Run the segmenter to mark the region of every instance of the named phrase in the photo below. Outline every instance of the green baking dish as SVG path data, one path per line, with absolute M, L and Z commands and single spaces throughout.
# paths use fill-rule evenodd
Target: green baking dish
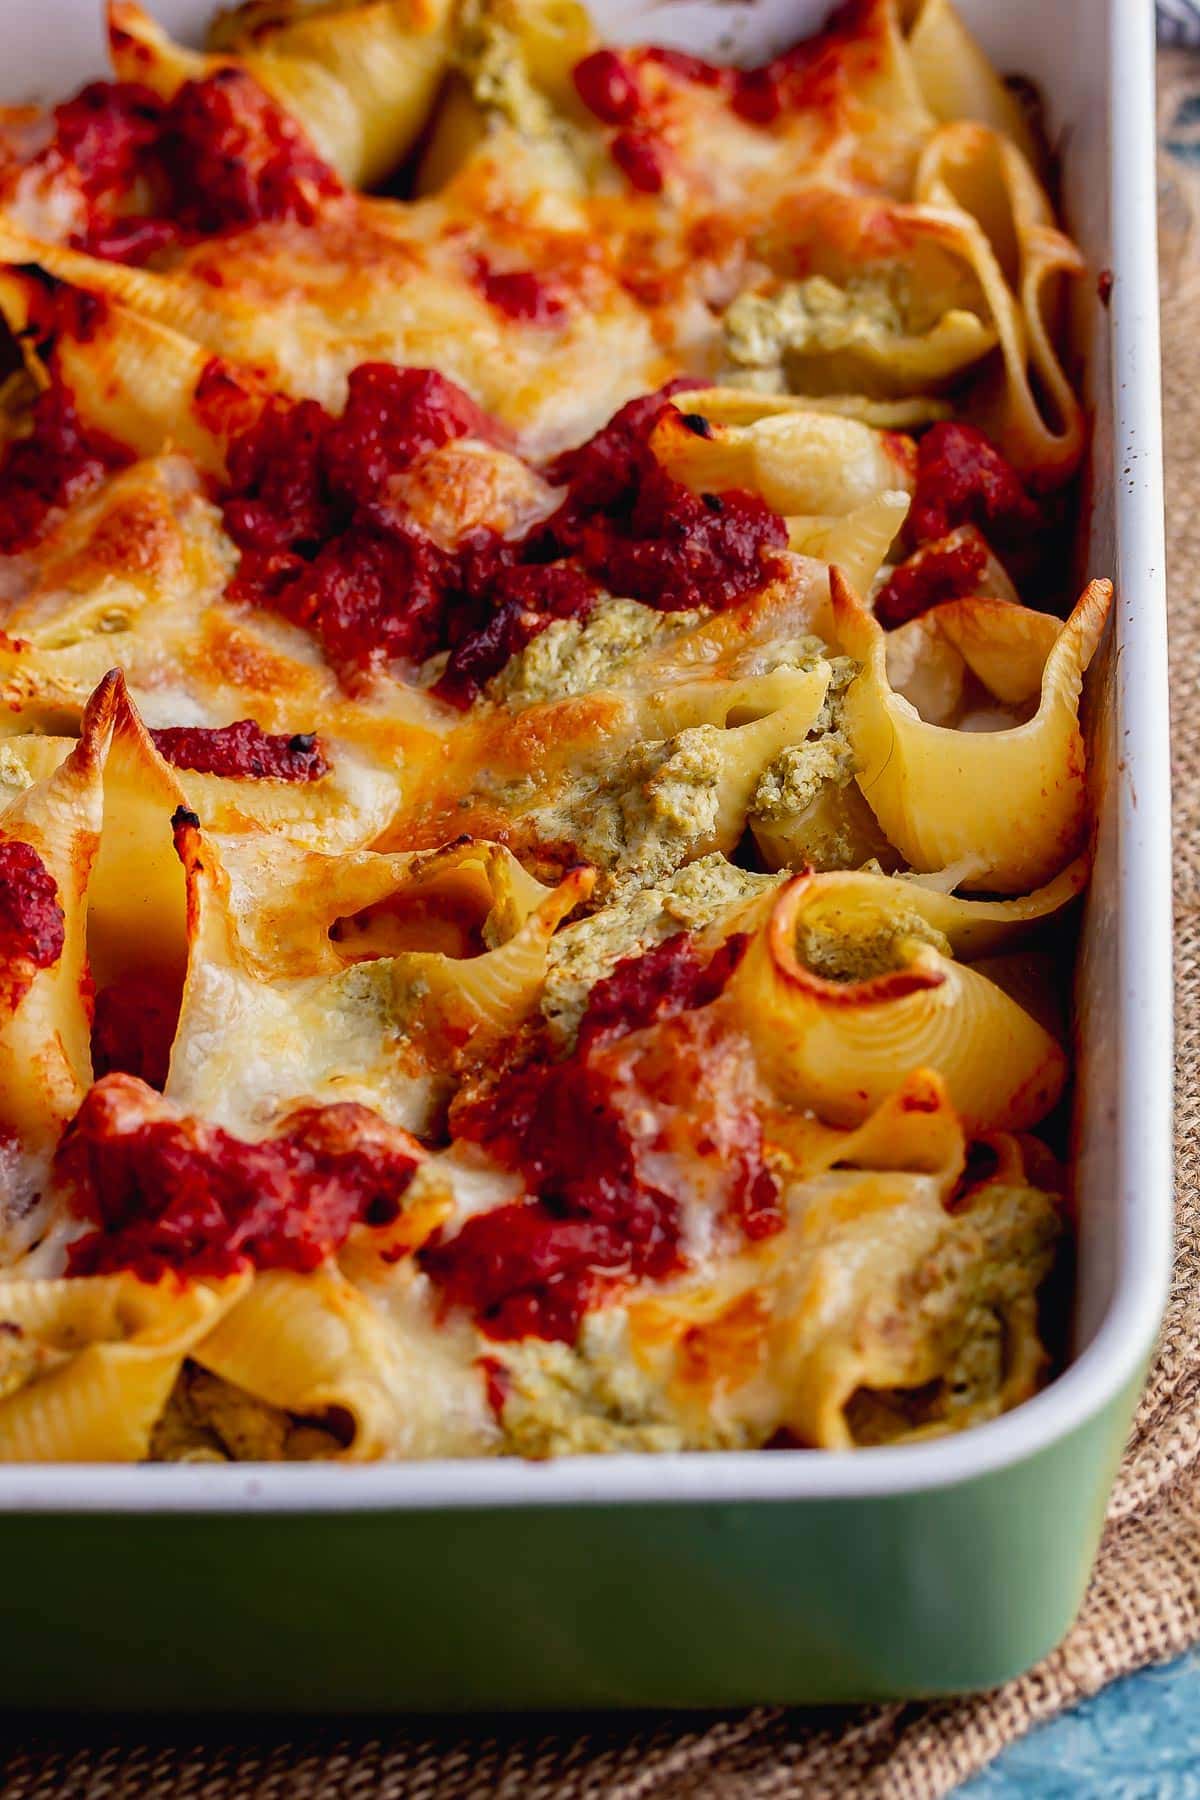
M 772 1480 L 756 1482 L 740 1467 L 683 1480 L 673 1462 L 627 1485 L 660 1498 L 584 1498 L 611 1483 L 574 1470 L 512 1470 L 491 1498 L 468 1496 L 483 1474 L 465 1470 L 456 1503 L 438 1504 L 423 1493 L 454 1481 L 451 1473 L 412 1483 L 399 1506 L 381 1498 L 387 1483 L 343 1481 L 336 1511 L 323 1512 L 296 1482 L 288 1511 L 245 1484 L 246 1511 L 158 1508 L 154 1469 L 140 1513 L 27 1511 L 4 1522 L 10 1552 L 2 1672 L 9 1706 L 349 1710 L 717 1705 L 907 1697 L 989 1686 L 1025 1668 L 1057 1642 L 1080 1602 L 1141 1370 L 1098 1413 L 1011 1465 L 934 1487 L 789 1499 L 789 1452 L 765 1457 Z
M 1078 986 L 1079 1082 L 1076 1122 L 1079 1259 L 1073 1360 L 1053 1384 L 1018 1411 L 956 1439 L 845 1455 L 805 1452 L 379 1466 L 3 1468 L 0 1478 L 6 1560 L 0 1671 L 10 1707 L 344 1709 L 695 1706 L 926 1696 L 990 1686 L 1028 1666 L 1060 1640 L 1078 1608 L 1166 1294 L 1171 1252 L 1171 864 L 1154 207 L 1153 9 L 1150 0 L 962 0 L 963 10 L 1000 66 L 1036 74 L 1061 148 L 1065 211 L 1094 271 L 1113 271 L 1110 311 L 1092 297 L 1083 322 L 1096 426 L 1084 572 L 1118 574 L 1118 617 L 1090 685 L 1098 860 L 1085 925 Z M 61 34 L 46 32 L 45 0 L 8 0 L 8 80 L 14 94 L 63 88 L 86 72 L 92 21 L 61 0 Z M 731 19 L 749 49 L 818 22 L 822 1 L 766 0 Z M 730 10 L 712 3 L 655 14 L 654 31 L 699 50 L 731 26 Z M 159 3 L 165 23 L 184 30 L 208 5 Z

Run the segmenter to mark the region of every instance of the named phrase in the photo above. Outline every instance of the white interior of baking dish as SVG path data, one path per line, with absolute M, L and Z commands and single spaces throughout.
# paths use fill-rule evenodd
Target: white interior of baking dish
M 1035 77 L 1061 163 L 1063 208 L 1093 272 L 1114 271 L 1111 305 L 1082 308 L 1094 441 L 1082 576 L 1115 575 L 1119 600 L 1109 643 L 1090 678 L 1098 849 L 1079 968 L 1078 1137 L 1079 1261 L 1073 1360 L 1054 1383 L 1015 1412 L 954 1439 L 843 1455 L 805 1451 L 568 1459 L 540 1465 L 496 1461 L 373 1466 L 0 1468 L 0 1510 L 294 1510 L 662 1500 L 795 1499 L 890 1493 L 967 1480 L 1030 1455 L 1097 1411 L 1137 1373 L 1157 1330 L 1170 1272 L 1172 1201 L 1171 1105 L 1172 1015 L 1170 806 L 1154 162 L 1153 6 L 1144 0 L 956 0 L 998 68 Z M 593 13 L 609 35 L 754 60 L 820 25 L 829 0 L 593 0 Z M 3 0 L 5 47 L 0 89 L 6 101 L 61 95 L 104 68 L 100 0 Z M 213 0 L 147 0 L 151 11 L 182 38 L 196 38 L 213 9 Z

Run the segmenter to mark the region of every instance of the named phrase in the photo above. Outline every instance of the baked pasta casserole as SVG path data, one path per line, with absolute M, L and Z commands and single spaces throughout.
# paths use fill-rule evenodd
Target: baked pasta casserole
M 722 66 L 664 47 L 608 48 L 576 0 L 254 0 L 217 16 L 204 49 L 180 47 L 131 0 L 109 4 L 112 75 L 53 107 L 0 111 L 0 311 L 6 324 L 0 441 L 0 1457 L 19 1460 L 279 1460 L 883 1445 L 961 1429 L 1021 1402 L 1044 1380 L 1062 1323 L 1070 1213 L 1063 1161 L 1072 906 L 1088 878 L 1088 821 L 1079 693 L 1112 597 L 1106 581 L 1069 596 L 1072 489 L 1087 430 L 1066 345 L 1085 266 L 1047 198 L 1052 165 L 1027 91 L 997 78 L 946 0 L 849 0 L 815 35 L 756 67 Z

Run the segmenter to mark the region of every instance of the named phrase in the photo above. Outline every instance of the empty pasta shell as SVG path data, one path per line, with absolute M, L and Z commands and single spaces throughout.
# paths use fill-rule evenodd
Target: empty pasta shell
M 431 952 L 404 952 L 391 963 L 397 988 L 419 991 L 422 1026 L 435 1038 L 475 1061 L 488 1045 L 513 1034 L 535 1009 L 545 980 L 549 941 L 560 923 L 589 896 L 596 879 L 593 869 L 581 867 L 570 872 L 506 943 L 477 957 L 459 960 Z
M 912 470 L 906 442 L 876 431 L 856 420 L 825 412 L 789 412 L 761 418 L 747 425 L 711 425 L 706 433 L 690 428 L 686 414 L 668 413 L 653 430 L 651 449 L 668 472 L 695 492 L 741 489 L 757 494 L 775 510 L 786 515 L 844 515 L 881 495 L 911 490 Z M 682 402 L 691 408 L 689 395 Z
M 829 1125 L 811 1113 L 790 1113 L 772 1121 L 771 1143 L 783 1149 L 796 1178 L 803 1179 L 835 1167 L 913 1172 L 939 1176 L 943 1195 L 947 1197 L 965 1166 L 966 1136 L 940 1076 L 930 1069 L 913 1070 L 859 1125 L 848 1129 Z
M 906 39 L 910 63 L 928 108 L 941 123 L 967 118 L 977 120 L 1010 137 L 1032 164 L 1037 164 L 1039 150 L 1026 115 L 1010 88 L 1000 79 L 949 0 L 922 0 Z
M 999 131 L 961 117 L 934 134 L 922 153 L 916 180 L 917 200 L 940 209 L 956 208 L 966 239 L 975 245 L 975 263 L 996 323 L 1003 363 L 1003 379 L 993 384 L 980 417 L 1014 465 L 1021 471 L 1036 471 L 1041 483 L 1066 480 L 1077 465 L 1086 441 L 1086 420 L 1058 350 L 1065 285 L 1084 274 L 1085 264 L 1077 247 L 1056 227 L 1050 203 L 1021 150 Z
M 909 508 L 909 495 L 902 490 L 887 490 L 841 516 L 827 517 L 788 518 L 789 546 L 799 553 L 841 568 L 854 587 L 862 592 L 869 589 L 903 524 Z
M 951 404 L 931 396 L 917 396 L 896 400 L 874 400 L 859 394 L 798 395 L 760 391 L 751 387 L 730 385 L 689 391 L 685 404 L 717 424 L 740 426 L 752 424 L 761 419 L 799 412 L 820 412 L 854 419 L 875 429 L 904 432 L 953 416 Z

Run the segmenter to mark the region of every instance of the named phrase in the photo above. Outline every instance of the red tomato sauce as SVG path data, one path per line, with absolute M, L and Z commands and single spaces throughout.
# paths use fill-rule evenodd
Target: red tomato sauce
M 722 1118 L 721 1153 L 730 1170 L 730 1202 L 727 1215 L 738 1224 L 748 1240 L 757 1241 L 773 1235 L 783 1229 L 785 1221 L 781 1206 L 778 1181 L 765 1161 L 762 1123 L 752 1111 L 726 1111 Z
M 528 1336 L 572 1342 L 587 1309 L 627 1281 L 664 1278 L 685 1266 L 678 1201 L 643 1175 L 641 1148 L 616 1094 L 605 1048 L 635 1032 L 705 1006 L 717 997 L 745 948 L 745 938 L 732 938 L 703 964 L 692 939 L 682 933 L 641 955 L 626 959 L 593 989 L 574 1050 L 558 1064 L 535 1061 L 503 1075 L 487 1097 L 459 1110 L 452 1123 L 457 1136 L 484 1144 L 493 1157 L 520 1172 L 532 1197 L 471 1217 L 452 1238 L 432 1242 L 418 1257 L 449 1303 L 468 1307 L 489 1336 L 501 1340 Z M 740 1166 L 733 1171 L 734 1211 L 751 1237 L 780 1227 L 774 1179 L 762 1163 L 759 1121 L 750 1117 L 740 1129 Z
M 665 185 L 667 149 L 654 93 L 641 78 L 643 68 L 657 68 L 677 80 L 717 92 L 733 112 L 750 125 L 767 128 L 784 115 L 810 109 L 834 109 L 846 90 L 845 51 L 863 33 L 870 0 L 852 0 L 837 9 L 825 30 L 762 65 L 746 68 L 716 64 L 672 47 L 650 46 L 622 54 L 601 49 L 582 59 L 573 70 L 574 86 L 583 105 L 603 124 L 617 129 L 609 145 L 609 153 L 635 190 L 656 195 Z
M 28 969 L 42 970 L 55 966 L 64 947 L 64 913 L 59 903 L 57 885 L 38 852 L 22 840 L 0 837 L 0 964 L 24 968 L 27 978 L 20 985 L 28 986 Z
M 102 296 L 67 284 L 35 267 L 27 266 L 24 272 L 31 280 L 28 299 L 29 321 L 39 355 L 47 362 L 51 361 L 58 336 L 67 335 L 82 343 L 91 341 L 108 318 L 108 303 Z
M 916 486 L 906 525 L 907 536 L 916 545 L 945 537 L 955 526 L 975 524 L 998 548 L 1016 547 L 1044 524 L 1039 504 L 1027 493 L 1016 472 L 985 434 L 967 423 L 943 422 L 933 425 L 920 440 L 917 452 Z
M 979 535 L 956 532 L 947 538 L 921 546 L 914 554 L 896 567 L 876 597 L 874 605 L 875 616 L 886 629 L 892 629 L 922 614 L 935 604 L 978 593 L 988 561 L 987 545 Z
M 179 224 L 168 218 L 125 215 L 107 224 L 91 223 L 86 233 L 77 235 L 71 240 L 73 245 L 98 258 L 133 265 L 143 265 L 152 256 L 179 243 L 183 236 Z
M 771 551 L 786 545 L 785 522 L 756 497 L 735 491 L 697 496 L 662 469 L 648 443 L 657 422 L 675 409 L 670 395 L 701 384 L 684 377 L 659 393 L 632 400 L 584 445 L 557 458 L 546 473 L 568 491 L 557 512 L 518 545 L 492 541 L 498 572 L 482 576 L 469 591 L 491 598 L 497 609 L 459 640 L 436 691 L 456 704 L 467 704 L 514 653 L 555 618 L 588 616 L 599 585 L 664 611 L 733 605 L 772 574 Z M 541 567 L 555 559 L 568 560 L 569 568 Z
M 228 778 L 273 779 L 294 782 L 318 780 L 329 772 L 329 765 L 315 734 L 267 734 L 253 719 L 244 719 L 220 728 L 172 727 L 153 730 L 150 734 L 159 753 L 175 767 Z
M 773 572 L 772 552 L 786 547 L 787 533 L 783 519 L 756 496 L 737 490 L 698 495 L 669 475 L 654 456 L 649 440 L 656 424 L 675 408 L 669 395 L 700 384 L 686 379 L 661 392 L 629 401 L 600 432 L 582 446 L 559 458 L 549 472 L 551 480 L 567 482 L 568 494 L 558 512 L 535 534 L 536 553 L 576 557 L 585 570 L 615 593 L 667 611 L 731 605 L 762 584 Z
M 566 311 L 565 301 L 552 284 L 532 270 L 522 269 L 507 271 L 494 271 L 486 257 L 478 256 L 473 260 L 472 271 L 473 279 L 491 306 L 511 319 L 539 326 L 553 325 Z
M 34 546 L 44 534 L 53 512 L 72 503 L 114 469 L 132 460 L 128 452 L 112 440 L 82 426 L 70 393 L 57 378 L 38 397 L 32 408 L 32 428 L 28 435 L 12 441 L 0 465 L 0 554 L 13 554 Z
M 183 83 L 169 104 L 138 83 L 93 83 L 55 110 L 55 139 L 43 157 L 73 170 L 85 204 L 87 224 L 74 241 L 93 255 L 135 263 L 174 243 L 250 226 L 262 220 L 293 219 L 306 224 L 314 221 L 322 201 L 344 191 L 336 174 L 317 154 L 298 124 L 244 71 L 227 66 L 202 79 Z
M 262 410 L 262 398 L 245 379 L 244 374 L 235 370 L 219 356 L 213 355 L 205 364 L 196 383 L 192 398 L 192 407 L 201 423 L 217 435 L 230 439 L 251 429 L 258 419 Z
M 172 194 L 171 214 L 190 230 L 205 235 L 252 225 L 261 220 L 293 219 L 307 225 L 315 219 L 321 200 L 342 193 L 342 184 L 332 169 L 317 155 L 299 125 L 243 69 L 223 68 L 202 80 L 184 83 L 166 110 L 159 152 Z
M 182 983 L 159 972 L 130 974 L 96 993 L 91 1038 L 93 1070 L 96 1079 L 117 1071 L 132 1075 L 161 1091 L 167 1078 L 171 1048 L 178 1021 Z
M 666 180 L 666 160 L 664 148 L 658 139 L 648 131 L 640 129 L 627 129 L 618 133 L 611 142 L 610 151 L 613 160 L 635 191 L 650 195 L 662 193 Z
M 497 1357 L 486 1356 L 477 1359 L 477 1365 L 484 1379 L 487 1402 L 496 1419 L 501 1422 L 511 1386 L 509 1371 Z
M 336 419 L 314 401 L 272 400 L 249 430 L 234 439 L 228 455 L 229 483 L 222 508 L 226 527 L 243 552 L 230 597 L 274 609 L 316 634 L 331 665 L 350 678 L 394 656 L 420 661 L 445 643 L 448 602 L 461 584 L 460 558 L 442 549 L 389 496 L 389 483 L 418 457 L 464 434 L 495 437 L 495 426 L 462 389 L 435 372 L 368 362 L 351 373 L 346 410 Z
M 638 116 L 643 104 L 643 99 L 634 70 L 626 59 L 611 49 L 600 49 L 579 60 L 572 72 L 574 87 L 585 107 L 604 124 L 618 126 L 629 124 Z
M 91 1087 L 57 1152 L 57 1168 L 72 1188 L 77 1213 L 96 1227 L 69 1247 L 69 1274 L 80 1275 L 129 1270 L 149 1281 L 172 1269 L 193 1276 L 223 1276 L 251 1268 L 310 1272 L 343 1243 L 354 1223 L 390 1224 L 423 1153 L 415 1138 L 354 1103 L 308 1108 L 293 1115 L 279 1136 L 253 1144 L 189 1116 L 162 1116 L 162 1102 L 130 1077 L 109 1075 Z
M 163 104 L 153 91 L 139 84 L 100 82 L 89 83 L 77 95 L 55 108 L 55 138 L 45 157 L 72 170 L 86 205 L 87 225 L 77 242 L 94 254 L 112 254 L 135 229 L 135 221 L 118 221 L 118 212 L 140 176 L 145 174 L 162 129 Z
M 744 934 L 736 934 L 725 940 L 705 965 L 701 963 L 694 941 L 681 932 L 643 954 L 623 958 L 606 978 L 594 984 L 579 1029 L 577 1047 L 583 1051 L 690 1010 L 706 1006 L 717 998 L 744 954 L 748 942 Z
M 476 530 L 451 552 L 435 542 L 389 494 L 389 483 L 418 457 L 463 434 L 495 439 L 499 429 L 458 386 L 432 372 L 367 363 L 351 373 L 346 411 L 336 420 L 314 401 L 272 401 L 230 447 L 222 516 L 243 557 L 229 591 L 232 598 L 274 609 L 315 634 L 332 666 L 350 683 L 396 657 L 418 662 L 441 650 L 451 654 L 434 691 L 453 705 L 467 705 L 506 661 L 556 618 L 586 618 L 600 585 L 664 610 L 732 604 L 771 576 L 773 552 L 787 544 L 785 522 L 756 497 L 735 491 L 697 496 L 662 470 L 649 445 L 651 431 L 689 380 L 629 403 L 587 443 L 555 461 L 547 474 L 568 491 L 556 514 L 519 541 Z
M 492 610 L 459 638 L 433 691 L 453 705 L 467 706 L 507 662 L 556 618 L 586 620 L 594 605 L 597 591 L 591 580 L 574 568 L 558 566 L 505 566 L 501 563 L 487 587 L 473 590 Z M 507 549 L 502 540 L 489 540 L 499 562 Z

